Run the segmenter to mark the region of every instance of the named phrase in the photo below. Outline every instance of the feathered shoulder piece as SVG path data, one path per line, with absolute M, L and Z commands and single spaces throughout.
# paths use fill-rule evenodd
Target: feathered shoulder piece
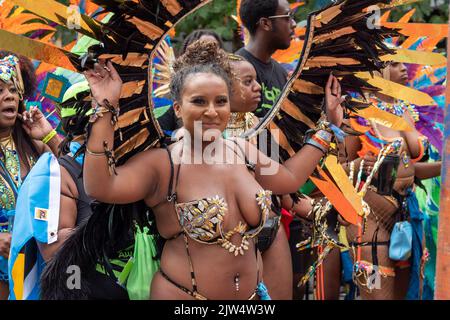
M 99 59 L 109 59 L 117 70 L 124 83 L 120 103 L 120 111 L 119 124 L 116 130 L 114 150 L 118 163 L 122 163 L 137 153 L 157 145 L 163 135 L 162 131 L 154 117 L 151 90 L 153 80 L 152 63 L 160 44 L 177 22 L 212 0 L 89 0 L 90 4 L 99 8 L 102 16 L 107 18 L 101 22 L 90 16 L 77 12 L 55 0 L 26 1 L 20 0 L 7 0 L 12 3 L 60 26 L 77 31 L 78 33 L 96 40 L 98 44 L 90 46 L 87 53 L 71 53 L 62 48 L 4 30 L 0 32 L 0 47 L 6 47 L 10 50 L 28 57 L 76 72 L 80 72 L 89 67 Z M 90 103 L 85 103 L 76 111 L 85 114 L 84 108 L 90 108 Z M 83 101 L 89 102 L 87 96 Z
M 292 76 L 284 88 L 277 103 L 256 128 L 247 134 L 247 138 L 252 138 L 261 132 L 264 128 L 281 130 L 279 140 L 282 149 L 281 156 L 284 161 L 301 148 L 305 131 L 315 127 L 323 110 L 325 92 L 324 88 L 331 72 L 339 79 L 342 87 L 343 95 L 350 92 L 377 91 L 377 88 L 371 85 L 363 79 L 358 77 L 358 73 L 378 71 L 385 67 L 381 57 L 387 54 L 395 54 L 394 50 L 386 46 L 384 42 L 387 38 L 398 36 L 397 31 L 378 25 L 374 25 L 370 6 L 387 6 L 392 1 L 366 0 L 340 0 L 325 8 L 310 14 L 308 18 L 303 47 L 299 62 Z M 343 103 L 347 110 L 355 110 L 369 106 L 368 104 L 348 99 Z
M 154 116 L 151 87 L 153 83 L 154 71 L 151 63 L 166 35 L 179 20 L 208 2 L 199 0 L 163 0 L 159 1 L 145 0 L 112 1 L 108 0 L 91 0 L 96 4 L 103 7 L 105 11 L 113 14 L 109 22 L 101 26 L 100 39 L 102 46 L 93 46 L 83 62 L 88 64 L 90 59 L 94 61 L 98 58 L 109 59 L 114 63 L 124 83 L 120 104 L 121 112 L 119 119 L 119 124 L 115 137 L 115 154 L 119 162 L 123 162 L 136 153 L 157 145 L 163 135 L 162 131 Z

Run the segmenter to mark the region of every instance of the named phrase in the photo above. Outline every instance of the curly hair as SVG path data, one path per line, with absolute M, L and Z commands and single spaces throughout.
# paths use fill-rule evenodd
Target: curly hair
M 171 78 L 170 86 L 171 96 L 174 101 L 180 101 L 185 82 L 189 75 L 199 73 L 210 73 L 218 76 L 224 80 L 230 92 L 231 92 L 232 80 L 234 76 L 229 61 L 228 54 L 223 50 L 218 47 L 216 43 L 208 41 L 198 40 L 187 47 L 186 52 L 176 60 L 173 66 L 174 71 L 175 71 Z
M 27 99 L 33 98 L 34 95 L 37 88 L 37 81 L 35 73 L 35 69 L 33 64 L 31 60 L 26 57 L 18 55 L 13 52 L 0 50 L 0 59 L 1 59 L 9 55 L 14 55 L 19 59 L 19 63 L 22 77 L 25 91 L 24 94 L 24 98 Z
M 220 36 L 215 32 L 211 30 L 199 29 L 201 30 L 196 30 L 189 34 L 185 39 L 181 50 L 181 54 L 185 53 L 189 45 L 190 45 L 201 38 L 203 36 L 210 36 L 214 37 L 217 41 L 219 45 L 220 48 L 223 49 L 223 42 Z
M 253 36 L 256 32 L 258 27 L 258 23 L 261 18 L 267 17 L 275 15 L 279 4 L 279 0 L 242 0 L 240 8 L 240 17 L 244 26 L 249 32 Z

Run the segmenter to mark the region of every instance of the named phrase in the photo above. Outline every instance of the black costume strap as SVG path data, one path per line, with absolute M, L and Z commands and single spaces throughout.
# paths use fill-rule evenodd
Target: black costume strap
M 172 280 L 167 274 L 165 274 L 163 270 L 160 270 L 161 274 L 165 279 L 178 288 L 184 292 L 197 299 L 202 300 L 207 300 L 207 298 L 198 293 L 198 288 L 197 284 L 194 270 L 193 265 L 192 258 L 190 254 L 188 240 L 187 236 L 183 232 L 184 243 L 185 241 L 185 247 L 188 258 L 190 270 L 192 286 L 193 287 L 192 291 L 181 285 Z
M 183 233 L 184 243 L 185 241 L 185 246 L 188 258 L 190 268 L 191 278 L 193 288 L 192 292 L 194 296 L 198 294 L 198 289 L 195 274 L 192 260 L 189 249 L 188 240 L 188 239 L 185 233 Z
M 373 235 L 372 242 L 372 261 L 373 265 L 379 266 L 378 265 L 378 260 L 377 249 L 378 245 L 377 243 L 379 227 L 377 227 Z
M 242 153 L 243 154 L 245 163 L 247 168 L 253 172 L 257 171 L 256 170 L 256 164 L 249 161 L 245 152 L 241 145 L 235 140 L 234 139 L 232 140 L 235 144 L 240 150 Z M 237 154 L 236 151 L 235 153 Z
M 168 154 L 170 165 L 170 177 L 167 195 L 167 200 L 170 202 L 174 201 L 176 199 L 176 195 L 174 191 L 173 190 L 174 169 L 174 165 L 172 157 L 169 149 L 167 148 L 165 148 Z

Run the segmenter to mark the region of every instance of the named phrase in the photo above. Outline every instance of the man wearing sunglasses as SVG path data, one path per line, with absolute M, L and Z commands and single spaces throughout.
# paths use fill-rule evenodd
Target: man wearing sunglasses
M 236 52 L 236 54 L 241 55 L 255 67 L 257 74 L 257 79 L 262 87 L 262 99 L 255 113 L 258 117 L 262 117 L 272 108 L 280 94 L 287 80 L 287 73 L 280 64 L 271 58 L 275 51 L 288 49 L 293 37 L 296 24 L 293 18 L 293 13 L 287 0 L 243 0 L 240 7 L 240 16 L 245 28 L 250 32 L 250 39 L 247 45 Z

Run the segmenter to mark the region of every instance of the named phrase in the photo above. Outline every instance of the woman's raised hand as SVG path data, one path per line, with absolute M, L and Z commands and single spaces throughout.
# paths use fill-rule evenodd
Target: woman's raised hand
M 122 80 L 110 61 L 108 61 L 105 65 L 104 61 L 99 62 L 94 65 L 94 69 L 91 69 L 84 72 L 84 74 L 90 86 L 92 96 L 98 103 L 102 104 L 105 99 L 113 106 L 117 106 L 120 98 L 122 87 Z
M 326 114 L 328 121 L 340 128 L 343 121 L 343 108 L 341 105 L 342 102 L 345 101 L 345 97 L 341 97 L 341 87 L 337 78 L 330 74 L 329 78 L 325 87 L 325 94 Z
M 26 133 L 33 139 L 37 140 L 41 140 L 53 130 L 52 126 L 38 107 L 31 107 L 29 111 L 24 111 L 21 117 L 23 123 L 22 125 Z

